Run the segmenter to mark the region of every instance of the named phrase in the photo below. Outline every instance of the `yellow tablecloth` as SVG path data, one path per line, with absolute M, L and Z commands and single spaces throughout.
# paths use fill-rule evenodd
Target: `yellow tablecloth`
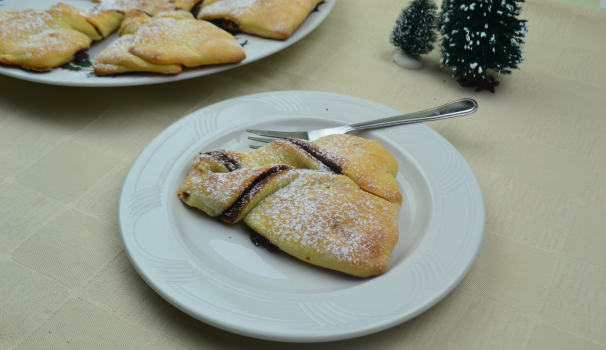
M 439 49 L 427 56 L 423 70 L 402 70 L 392 62 L 393 49 L 387 39 L 404 1 L 340 0 L 326 21 L 308 37 L 284 51 L 241 68 L 186 81 L 150 86 L 115 88 L 76 88 L 42 85 L 0 76 L 0 349 L 281 349 L 606 349 L 606 73 L 606 12 L 551 1 L 533 0 L 525 4 L 523 17 L 530 20 L 523 65 L 511 76 L 500 76 L 496 94 L 458 87 L 449 70 L 439 67 Z M 476 173 L 485 196 L 487 215 L 486 236 L 478 259 L 464 281 L 438 305 L 413 320 L 374 335 L 335 343 L 290 345 L 252 339 L 222 331 L 185 315 L 160 297 L 138 276 L 123 250 L 117 224 L 117 201 L 124 176 L 140 150 L 168 125 L 191 112 L 230 97 L 277 90 L 315 90 L 351 95 L 378 102 L 405 112 L 423 109 L 466 96 L 478 100 L 481 110 L 470 116 L 428 124 L 459 149 Z

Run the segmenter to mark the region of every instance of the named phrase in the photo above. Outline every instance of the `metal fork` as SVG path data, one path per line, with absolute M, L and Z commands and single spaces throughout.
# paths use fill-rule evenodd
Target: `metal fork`
M 382 128 L 406 124 L 417 123 L 437 120 L 466 115 L 473 113 L 479 108 L 476 100 L 465 98 L 445 104 L 441 106 L 418 112 L 411 113 L 365 122 L 344 126 L 307 131 L 289 132 L 247 129 L 246 131 L 257 135 L 272 138 L 247 137 L 251 140 L 266 143 L 282 138 L 294 138 L 312 141 L 324 136 L 334 134 L 343 134 L 358 130 L 364 130 Z M 259 148 L 262 146 L 256 145 L 250 145 L 251 148 Z

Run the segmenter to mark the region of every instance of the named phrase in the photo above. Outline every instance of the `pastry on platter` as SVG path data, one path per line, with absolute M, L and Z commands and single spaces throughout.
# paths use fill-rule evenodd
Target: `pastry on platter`
M 102 38 L 93 25 L 88 22 L 84 17 L 61 11 L 54 10 L 40 11 L 26 10 L 15 13 L 0 21 L 0 63 L 21 66 L 28 69 L 39 71 L 49 71 L 54 68 L 73 61 L 78 52 L 88 49 L 92 40 L 101 40 Z
M 218 22 L 226 29 L 239 31 L 273 39 L 285 40 L 293 33 L 322 0 L 209 0 L 202 2 L 202 8 L 197 15 L 199 19 Z
M 0 11 L 0 22 L 4 20 L 8 19 L 17 15 L 18 13 L 18 11 Z
M 135 32 L 137 38 L 128 51 L 141 59 L 157 64 L 181 64 L 187 67 L 240 62 L 246 57 L 244 50 L 241 45 L 237 43 L 234 37 L 230 34 L 208 22 L 196 20 L 189 12 L 181 11 L 169 11 L 163 12 L 152 18 Z
M 80 8 L 64 3 L 60 3 L 51 7 L 51 10 L 56 10 L 73 14 L 85 17 L 88 22 L 92 24 L 101 36 L 105 38 L 120 27 L 121 22 L 124 18 L 123 14 L 115 10 L 105 10 L 98 7 L 86 8 Z
M 194 15 L 178 7 L 172 5 L 167 7 L 163 7 L 163 10 L 155 15 L 152 15 L 140 10 L 130 10 L 126 12 L 119 31 L 119 35 L 121 36 L 125 34 L 134 34 L 143 26 L 149 24 L 153 17 L 162 18 L 188 19 L 192 19 Z
M 246 57 L 243 47 L 238 44 L 233 36 L 210 23 L 196 20 L 190 13 L 182 10 L 171 10 L 162 12 L 153 17 L 135 9 L 127 12 L 120 32 L 121 38 L 106 49 L 97 59 L 94 65 L 96 75 L 105 75 L 132 72 L 152 72 L 164 74 L 179 74 L 182 70 L 181 65 L 192 67 L 207 65 L 239 62 Z
M 169 2 L 178 7 L 186 11 L 190 11 L 203 0 L 169 0 L 171 1 L 163 0 L 92 0 L 93 3 L 99 4 L 101 8 L 106 9 L 117 10 L 125 12 L 131 10 L 140 10 L 148 13 L 154 15 L 161 11 L 164 6 Z
M 95 74 L 100 76 L 133 72 L 152 72 L 164 74 L 179 74 L 182 70 L 181 64 L 171 64 L 167 65 L 155 64 L 142 59 L 130 53 L 129 51 L 137 37 L 133 35 L 128 34 L 121 37 L 106 48 L 96 60 L 93 66 Z
M 397 172 L 397 164 L 391 155 L 377 142 L 346 135 L 331 135 L 312 142 L 292 139 L 275 141 L 257 150 L 246 152 L 217 150 L 196 156 L 192 170 L 177 193 L 184 202 L 230 225 L 242 220 L 257 233 L 288 254 L 315 265 L 362 277 L 383 274 L 387 268 L 390 254 L 398 239 L 397 217 L 403 197 L 394 176 Z M 369 161 L 368 165 L 362 165 L 364 158 Z
M 139 10 L 130 10 L 125 13 L 125 17 L 121 24 L 121 26 L 118 32 L 120 36 L 127 34 L 134 34 L 138 31 L 140 27 L 148 23 L 152 16 L 143 11 Z

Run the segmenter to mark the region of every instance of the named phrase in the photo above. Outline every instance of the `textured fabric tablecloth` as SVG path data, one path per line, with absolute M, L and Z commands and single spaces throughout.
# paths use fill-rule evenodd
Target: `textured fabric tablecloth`
M 252 64 L 206 77 L 162 85 L 116 88 L 77 88 L 43 85 L 0 76 L 0 349 L 343 349 L 606 349 L 606 12 L 551 1 L 533 0 L 525 4 L 523 17 L 530 20 L 522 70 L 501 77 L 495 94 L 460 88 L 447 69 L 439 67 L 439 49 L 427 56 L 423 70 L 403 70 L 393 63 L 388 35 L 405 1 L 340 0 L 326 21 L 306 38 L 286 50 Z M 125 173 L 143 147 L 168 125 L 193 111 L 223 100 L 253 93 L 281 90 L 325 91 L 364 98 L 404 111 L 420 110 L 463 97 L 476 98 L 481 108 L 475 115 L 427 124 L 449 140 L 462 153 L 477 175 L 485 196 L 487 219 L 485 239 L 477 261 L 461 284 L 440 303 L 415 319 L 385 331 L 358 339 L 322 344 L 285 344 L 251 339 L 214 328 L 184 314 L 157 295 L 138 275 L 124 252 L 117 223 L 117 202 Z

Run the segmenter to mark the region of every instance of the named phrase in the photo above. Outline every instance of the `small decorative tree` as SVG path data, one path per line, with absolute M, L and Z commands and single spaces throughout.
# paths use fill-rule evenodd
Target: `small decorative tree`
M 445 67 L 453 67 L 454 75 L 461 86 L 467 87 L 476 86 L 476 91 L 488 90 L 494 93 L 494 87 L 500 83 L 487 74 L 489 69 L 501 74 L 511 74 L 513 69 L 519 69 L 518 64 L 523 61 L 521 46 L 524 42 L 523 38 L 527 32 L 526 20 L 521 20 L 517 18 L 521 13 L 523 0 L 447 0 L 440 15 L 440 31 L 444 37 L 440 44 L 443 55 L 441 62 Z
M 390 36 L 390 41 L 401 52 L 414 57 L 416 60 L 420 60 L 419 55 L 431 52 L 435 47 L 431 44 L 437 40 L 436 26 L 437 14 L 437 7 L 433 0 L 413 0 L 402 11 Z

